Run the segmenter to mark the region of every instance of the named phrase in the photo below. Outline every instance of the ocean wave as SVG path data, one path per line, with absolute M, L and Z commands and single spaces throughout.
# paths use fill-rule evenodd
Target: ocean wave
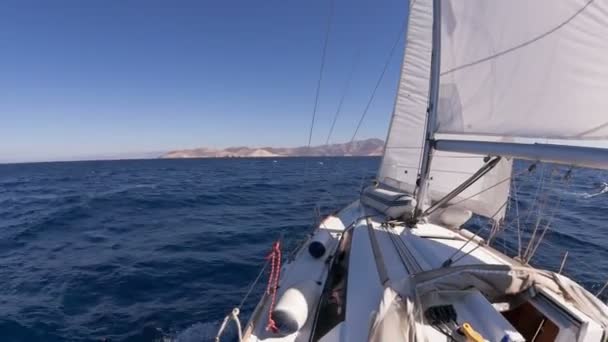
M 201 322 L 193 324 L 179 333 L 172 339 L 169 341 L 176 342 L 190 342 L 213 341 L 221 324 L 221 321 L 213 321 L 211 322 Z M 222 340 L 229 341 L 236 340 L 237 336 L 236 330 L 233 327 L 232 321 L 222 336 Z
M 108 190 L 96 192 L 88 193 L 87 196 L 91 199 L 99 199 L 113 196 L 119 194 L 125 193 L 135 189 L 154 189 L 158 186 L 154 184 L 135 184 L 123 186 Z
M 603 250 L 608 252 L 608 247 L 599 241 L 592 239 L 587 239 L 585 234 L 579 234 L 582 232 L 579 231 L 571 233 L 565 232 L 549 229 L 546 239 L 551 240 L 554 244 L 557 243 L 566 246 L 570 249 L 578 249 L 583 251 L 587 248 L 594 248 L 599 250 Z

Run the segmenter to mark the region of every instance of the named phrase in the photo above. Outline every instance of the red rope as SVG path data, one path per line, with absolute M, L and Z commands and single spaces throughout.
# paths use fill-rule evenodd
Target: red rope
M 270 272 L 269 279 L 266 291 L 266 294 L 270 296 L 271 300 L 268 312 L 268 321 L 266 331 L 271 331 L 274 333 L 279 332 L 275 322 L 272 317 L 272 312 L 274 308 L 276 300 L 276 292 L 277 292 L 280 275 L 281 263 L 281 258 L 280 241 L 275 241 L 273 245 L 272 249 L 267 258 L 270 262 Z

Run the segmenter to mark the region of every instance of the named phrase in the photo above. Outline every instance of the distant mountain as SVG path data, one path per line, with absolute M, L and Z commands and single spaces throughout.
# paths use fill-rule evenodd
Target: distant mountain
M 192 149 L 171 151 L 160 156 L 160 158 L 211 158 L 234 157 L 285 157 L 308 156 L 379 156 L 382 154 L 384 143 L 381 139 L 371 138 L 372 139 L 361 140 L 350 143 L 323 145 L 310 147 L 281 148 L 267 147 L 256 148 L 246 147 L 231 147 L 223 149 L 200 148 Z

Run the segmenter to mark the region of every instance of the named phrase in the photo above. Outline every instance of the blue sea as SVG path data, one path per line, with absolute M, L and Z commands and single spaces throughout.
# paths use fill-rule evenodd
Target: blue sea
M 0 341 L 211 341 L 224 315 L 239 304 L 256 276 L 273 241 L 281 237 L 286 250 L 294 247 L 308 234 L 320 215 L 326 215 L 356 199 L 362 186 L 374 177 L 380 160 L 376 158 L 283 158 L 279 159 L 222 159 L 91 161 L 0 165 Z M 567 169 L 542 164 L 530 172 L 525 171 L 529 164 L 519 162 L 516 166 L 517 208 L 524 241 L 529 240 L 531 225 L 551 226 L 531 263 L 557 271 L 565 251 L 570 251 L 564 272 L 596 293 L 608 279 L 608 174 L 604 171 L 576 169 L 566 178 Z M 495 248 L 514 256 L 518 249 L 514 199 L 510 205 L 506 231 L 494 241 Z M 250 314 L 264 288 L 264 278 L 243 306 L 243 320 Z M 478 218 L 470 224 L 472 230 L 483 229 L 484 221 Z

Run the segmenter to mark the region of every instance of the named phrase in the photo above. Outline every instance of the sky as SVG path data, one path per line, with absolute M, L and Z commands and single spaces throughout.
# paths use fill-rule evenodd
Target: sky
M 307 144 L 331 0 L 174 0 L 170 1 L 94 0 L 51 1 L 5 0 L 0 5 L 0 162 L 84 159 L 105 156 L 143 156 L 169 150 L 199 147 L 258 146 L 301 146 Z M 402 32 L 407 10 L 407 0 L 334 0 L 334 7 L 312 145 L 323 144 L 352 69 L 352 81 L 330 142 L 348 142 L 389 56 L 391 48 Z M 394 101 L 403 46 L 402 37 L 356 138 L 385 137 Z

